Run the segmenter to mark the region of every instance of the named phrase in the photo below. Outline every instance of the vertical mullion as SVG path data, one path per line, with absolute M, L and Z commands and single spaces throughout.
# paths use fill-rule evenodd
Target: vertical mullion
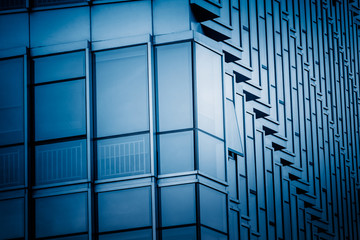
M 154 140 L 154 119 L 155 117 L 153 111 L 154 98 L 153 97 L 154 86 L 153 71 L 153 60 L 152 62 L 153 57 L 152 46 L 151 42 L 147 42 L 147 54 L 148 86 L 148 99 L 149 113 L 148 111 L 149 117 L 149 132 L 150 154 L 150 172 L 152 176 L 156 175 L 155 161 L 156 157 L 155 158 L 156 151 L 154 151 L 156 146 Z M 152 229 L 152 233 L 153 239 L 157 239 L 157 221 L 156 215 L 157 217 L 156 198 L 156 181 L 154 177 L 151 186 L 151 195 Z
M 28 95 L 27 96 L 28 68 L 28 54 L 26 53 L 23 57 L 24 60 L 23 65 L 24 72 L 23 73 L 23 102 L 24 110 L 23 108 L 24 134 L 24 167 L 23 171 L 24 177 L 24 186 L 25 190 L 29 187 L 28 180 L 28 116 L 27 118 L 28 107 L 27 103 L 28 103 L 27 99 Z M 28 210 L 29 206 L 28 201 L 28 192 L 30 191 L 25 191 L 24 202 L 25 206 L 24 207 L 24 220 L 25 218 L 24 225 L 24 234 L 25 240 L 29 239 L 28 238 L 28 229 L 29 215 Z M 27 0 L 27 4 L 28 4 L 28 0 Z
M 91 149 L 92 151 L 91 144 L 91 124 L 90 120 L 91 115 L 90 102 L 90 50 L 88 46 L 85 50 L 85 92 L 86 104 L 85 102 L 86 108 L 86 145 L 87 177 L 87 181 L 89 182 L 88 189 L 88 239 L 92 240 L 92 224 L 93 220 L 92 209 L 92 195 L 93 197 L 92 190 L 93 186 L 91 180 L 92 182 L 92 164 L 91 160 L 92 158 Z

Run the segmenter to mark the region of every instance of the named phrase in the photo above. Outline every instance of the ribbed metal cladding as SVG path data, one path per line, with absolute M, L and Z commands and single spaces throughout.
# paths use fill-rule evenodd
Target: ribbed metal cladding
M 3 0 L 1 1 L 0 2 L 0 10 L 8 10 L 24 8 L 26 7 L 26 0 Z

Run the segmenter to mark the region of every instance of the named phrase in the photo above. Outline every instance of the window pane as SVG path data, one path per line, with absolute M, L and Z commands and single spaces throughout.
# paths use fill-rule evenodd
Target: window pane
M 221 138 L 223 138 L 223 108 L 222 85 L 222 72 L 221 68 L 222 64 L 221 60 L 221 56 L 210 50 L 197 44 L 196 47 L 196 77 L 197 85 L 198 127 L 203 130 Z
M 118 239 L 125 240 L 151 240 L 152 238 L 152 229 L 146 229 L 142 230 L 132 231 L 127 232 L 123 232 L 108 234 L 101 235 L 99 236 L 99 240 L 120 240 Z
M 24 122 L 23 121 L 23 93 L 23 58 L 14 58 L 0 61 L 0 117 L 0 145 L 3 145 L 23 142 L 24 137 L 23 126 Z
M 48 197 L 40 198 L 35 200 L 35 221 L 36 237 L 45 237 L 50 236 L 70 234 L 82 232 L 86 232 L 88 229 L 87 202 L 87 193 L 79 193 L 63 195 Z
M 97 166 L 98 179 L 102 179 L 135 175 L 144 174 L 150 172 L 150 163 L 149 134 L 142 134 L 144 135 L 139 135 L 110 139 L 102 140 L 98 141 L 97 148 Z
M 34 0 L 34 7 L 49 6 L 65 4 L 74 3 L 85 2 L 88 0 Z
M 229 222 L 230 240 L 238 240 L 239 238 L 239 213 L 237 211 L 231 210 L 230 211 Z
M 42 140 L 81 135 L 86 133 L 85 122 L 85 84 L 84 80 L 73 81 L 37 86 L 35 88 L 35 136 L 36 140 Z
M 166 134 L 159 135 L 160 153 L 160 174 L 165 174 L 169 173 L 182 172 L 194 170 L 194 140 L 193 131 L 189 131 L 185 132 L 182 132 Z
M 233 157 L 229 156 L 228 167 L 228 174 L 229 192 L 229 196 L 233 199 L 238 199 L 238 193 L 237 186 L 238 188 L 237 181 L 237 162 Z
M 203 227 L 201 229 L 201 239 L 206 240 L 227 240 L 227 235 L 222 234 L 213 230 Z
M 14 9 L 25 8 L 26 6 L 26 0 L 19 0 L 13 1 L 15 0 L 7 1 L 1 0 L 0 3 L 0 10 L 7 10 Z
M 146 227 L 151 225 L 151 214 L 150 187 L 144 187 L 142 188 L 137 188 L 101 193 L 98 194 L 98 212 L 99 232 L 113 231 L 118 230 L 141 227 Z
M 226 114 L 225 119 L 226 117 L 226 138 L 228 147 L 233 150 L 240 152 L 238 153 L 243 153 L 243 149 L 240 138 L 240 132 L 236 116 L 234 103 L 228 100 L 225 100 L 225 104 Z
M 34 59 L 35 83 L 40 83 L 52 81 L 61 80 L 72 78 L 83 77 L 85 76 L 85 55 L 83 51 L 79 52 L 76 52 L 44 57 Z
M 196 228 L 195 226 L 192 226 L 188 227 L 183 227 L 179 228 L 167 229 L 162 230 L 162 240 L 177 240 L 181 239 L 192 240 L 196 240 Z
M 24 146 L 13 146 L 15 147 L 0 148 L 0 188 L 9 187 L 20 185 L 24 185 Z
M 225 74 L 224 82 L 225 88 L 225 94 L 226 98 L 227 98 L 232 101 L 233 101 L 233 80 L 232 76 L 231 76 L 227 74 Z
M 226 198 L 225 194 L 200 184 L 200 212 L 201 224 L 214 228 L 223 232 L 227 232 L 227 205 Z
M 138 46 L 96 53 L 96 91 L 97 137 L 136 132 L 149 130 L 148 92 L 147 63 L 147 50 L 146 46 Z
M 162 225 L 163 227 L 170 226 L 178 225 L 195 223 L 196 219 L 195 194 L 195 188 L 194 184 L 188 184 L 184 185 L 181 185 L 165 187 L 161 188 L 161 205 Z
M 24 198 L 15 198 L 17 199 L 3 200 L 0 201 L 0 230 L 1 228 L 0 235 L 0 239 L 24 238 L 24 224 L 25 220 L 24 213 L 25 215 L 24 204 Z
M 192 70 L 191 47 L 191 43 L 179 43 L 181 44 L 176 44 L 157 47 L 157 88 L 159 123 L 159 131 L 164 131 L 178 129 L 189 128 L 193 126 L 193 121 L 192 84 Z
M 60 143 L 37 146 L 36 148 L 35 175 L 35 179 L 36 185 L 78 180 L 84 179 L 87 177 L 86 150 L 86 140 L 80 140 L 76 141 L 66 142 Z
M 199 131 L 198 132 L 199 158 L 199 169 L 203 172 L 221 180 L 225 181 L 225 169 L 224 146 L 224 142 L 217 139 Z
M 49 240 L 49 239 L 54 240 L 88 240 L 89 238 L 87 234 L 83 234 L 85 235 L 78 235 L 65 237 L 61 237 L 47 238 Z

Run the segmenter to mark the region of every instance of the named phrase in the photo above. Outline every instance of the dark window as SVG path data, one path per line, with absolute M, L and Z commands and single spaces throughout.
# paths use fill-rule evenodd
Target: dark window
M 1 0 L 0 3 L 0 10 L 7 10 L 18 9 L 25 8 L 26 6 L 26 0 Z
M 87 2 L 87 0 L 33 0 L 33 6 L 35 7 L 50 6 L 66 4 L 76 3 Z

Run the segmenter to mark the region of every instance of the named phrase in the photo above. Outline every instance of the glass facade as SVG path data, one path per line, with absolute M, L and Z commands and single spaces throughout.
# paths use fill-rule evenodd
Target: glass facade
M 182 1 L 154 0 L 0 0 L 0 239 L 109 240 L 180 240 L 293 239 L 360 239 L 360 173 L 359 59 L 360 34 L 359 1 L 199 0 Z

